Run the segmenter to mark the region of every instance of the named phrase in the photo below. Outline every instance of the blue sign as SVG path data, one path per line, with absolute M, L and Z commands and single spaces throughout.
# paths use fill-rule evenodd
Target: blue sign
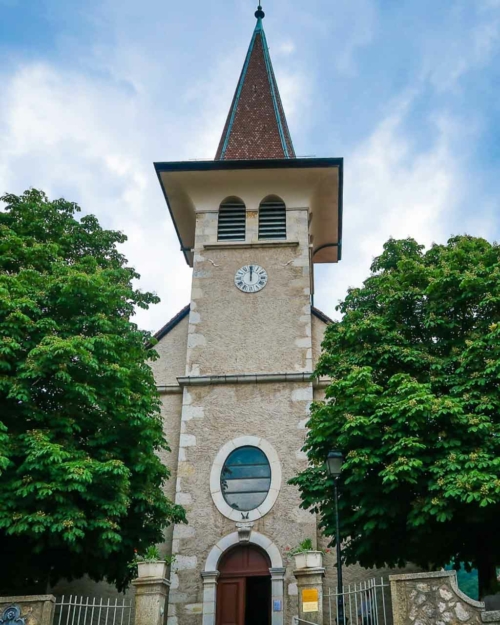
M 281 612 L 282 610 L 282 604 L 281 600 L 273 600 L 273 611 L 276 612 Z

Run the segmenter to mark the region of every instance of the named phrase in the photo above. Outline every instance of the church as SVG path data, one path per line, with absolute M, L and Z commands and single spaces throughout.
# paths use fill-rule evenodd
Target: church
M 161 455 L 172 476 L 165 485 L 166 496 L 185 507 L 188 523 L 167 528 L 160 555 L 173 557 L 166 610 L 161 618 L 168 625 L 291 625 L 304 608 L 302 588 L 291 552 L 305 540 L 310 540 L 314 549 L 324 551 L 322 566 L 315 570 L 317 594 L 309 620 L 314 623 L 335 623 L 336 555 L 328 549 L 330 540 L 322 535 L 316 515 L 301 508 L 299 490 L 287 482 L 308 466 L 304 445 L 311 402 L 323 399 L 327 381 L 311 380 L 329 318 L 314 306 L 314 268 L 317 263 L 338 263 L 342 256 L 343 158 L 297 158 L 288 126 L 264 31 L 264 12 L 259 4 L 253 34 L 214 161 L 155 162 L 156 174 L 186 262 L 192 270 L 191 302 L 155 334 L 159 358 L 151 364 L 161 400 L 165 436 L 172 450 Z M 85 579 L 58 583 L 55 594 L 88 594 L 116 601 L 116 588 Z M 345 587 L 354 584 L 360 596 L 375 575 L 386 580 L 389 573 L 414 570 L 365 569 L 357 565 L 342 568 Z M 357 623 L 357 603 L 347 622 Z M 134 600 L 131 587 L 127 599 Z
M 174 555 L 168 604 L 168 625 L 220 625 L 252 623 L 288 624 L 297 612 L 297 587 L 289 551 L 308 537 L 320 549 L 329 543 L 319 535 L 316 516 L 300 508 L 299 492 L 287 482 L 307 465 L 303 447 L 311 401 L 323 398 L 321 385 L 310 380 L 329 318 L 313 306 L 315 264 L 340 262 L 342 253 L 343 158 L 297 158 L 273 69 L 264 30 L 264 11 L 258 6 L 254 31 L 214 161 L 155 162 L 156 173 L 187 264 L 192 268 L 191 302 L 157 333 L 159 359 L 152 364 L 161 397 L 165 434 L 173 451 L 164 458 L 172 473 L 167 495 L 186 508 L 188 524 L 174 527 L 167 534 L 164 553 Z M 334 576 L 335 556 L 326 554 L 325 567 Z M 362 570 L 356 567 L 352 575 L 363 576 Z M 269 613 L 267 622 L 255 616 Z

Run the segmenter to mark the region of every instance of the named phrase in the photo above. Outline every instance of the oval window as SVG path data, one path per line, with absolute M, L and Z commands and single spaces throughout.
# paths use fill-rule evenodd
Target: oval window
M 230 507 L 236 510 L 245 511 L 253 510 L 263 503 L 269 492 L 271 480 L 271 471 L 270 464 L 265 454 L 258 447 L 246 446 L 234 450 L 227 458 L 221 471 L 221 491 L 225 500 Z

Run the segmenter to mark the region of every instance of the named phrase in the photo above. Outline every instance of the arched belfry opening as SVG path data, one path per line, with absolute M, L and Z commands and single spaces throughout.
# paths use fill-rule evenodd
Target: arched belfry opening
M 219 563 L 219 576 L 217 590 L 217 616 L 216 625 L 271 625 L 271 562 L 267 553 L 258 546 L 251 544 L 241 544 L 234 547 L 224 554 Z
M 286 227 L 286 206 L 283 200 L 279 197 L 275 195 L 270 195 L 263 199 L 259 207 L 259 240 L 283 240 L 287 238 Z
M 239 197 L 227 197 L 220 205 L 218 219 L 218 241 L 244 241 L 246 234 L 246 208 L 244 203 Z

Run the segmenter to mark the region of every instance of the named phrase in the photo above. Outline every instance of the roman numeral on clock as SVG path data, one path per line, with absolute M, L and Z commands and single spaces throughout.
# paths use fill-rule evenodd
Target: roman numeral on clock
M 267 272 L 259 265 L 250 264 L 242 267 L 236 271 L 234 281 L 237 288 L 245 293 L 257 293 L 265 287 L 268 279 Z

